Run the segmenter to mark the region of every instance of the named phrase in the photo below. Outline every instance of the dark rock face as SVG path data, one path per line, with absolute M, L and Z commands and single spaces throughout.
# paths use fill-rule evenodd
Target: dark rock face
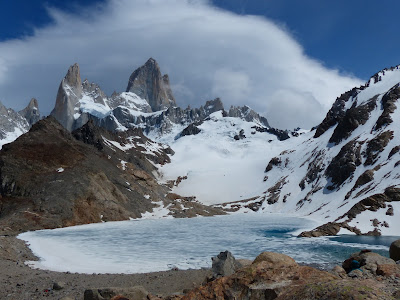
M 395 146 L 390 152 L 388 156 L 388 160 L 389 159 L 394 155 L 400 151 L 400 146 Z
M 261 116 L 249 107 L 248 106 L 238 107 L 232 106 L 229 110 L 227 115 L 230 117 L 235 117 L 240 118 L 249 122 L 254 122 L 259 123 L 266 127 L 270 127 L 269 123 L 268 123 L 267 119 Z
M 169 80 L 168 76 L 162 77 L 160 69 L 157 63 L 154 59 L 150 58 L 143 66 L 134 71 L 130 77 L 126 91 L 131 92 L 148 101 L 153 111 L 158 111 L 170 107 L 176 106 L 176 102 L 169 85 Z
M 400 84 L 396 84 L 393 88 L 386 93 L 382 98 L 381 103 L 383 107 L 383 111 L 381 115 L 378 119 L 375 126 L 375 130 L 377 130 L 381 128 L 385 125 L 392 123 L 393 121 L 390 115 L 391 114 L 395 111 L 396 107 L 395 103 L 400 97 Z
M 252 128 L 259 132 L 267 132 L 276 136 L 277 136 L 278 140 L 281 141 L 282 141 L 286 140 L 290 138 L 289 132 L 286 130 L 282 130 L 274 128 L 268 128 L 263 127 L 256 126 L 252 127 Z
M 364 164 L 366 166 L 375 164 L 376 161 L 380 154 L 385 148 L 390 141 L 391 140 L 392 140 L 394 136 L 392 131 L 387 131 L 380 134 L 368 142 L 365 156 L 366 160 Z
M 374 179 L 374 170 L 368 170 L 361 174 L 360 176 L 357 180 L 355 184 L 353 189 L 355 189 L 370 182 Z
M 277 157 L 275 157 L 271 159 L 267 166 L 265 170 L 265 172 L 269 172 L 274 166 L 279 166 L 281 163 L 281 159 Z
M 196 135 L 200 133 L 201 131 L 197 126 L 201 125 L 202 122 L 198 122 L 196 123 L 192 123 L 181 132 L 180 136 Z
M 309 184 L 315 181 L 319 178 L 322 171 L 324 170 L 325 166 L 324 164 L 325 150 L 321 150 L 317 151 L 317 149 L 314 149 L 311 156 L 307 161 L 308 163 L 307 172 L 305 176 L 301 181 L 299 185 L 302 190 L 305 188 L 305 184 L 307 183 Z
M 389 250 L 390 254 L 390 258 L 394 260 L 395 261 L 399 261 L 400 259 L 400 240 L 395 240 L 391 245 Z
M 356 128 L 360 125 L 365 124 L 369 117 L 370 112 L 376 107 L 376 102 L 378 95 L 369 100 L 366 104 L 358 106 L 353 105 L 353 107 L 347 110 L 344 115 L 339 122 L 332 135 L 329 141 L 331 143 L 339 144 L 343 140 L 347 139 Z M 356 104 L 356 102 L 353 103 Z
M 235 140 L 239 140 L 247 138 L 246 137 L 244 133 L 244 131 L 242 128 L 239 133 L 240 134 L 235 135 L 234 138 Z
M 314 138 L 317 138 L 327 131 L 331 127 L 337 124 L 345 115 L 345 103 L 357 96 L 359 89 L 355 88 L 339 96 L 334 103 L 332 107 L 328 112 L 325 118 L 322 122 L 317 128 L 315 133 Z
M 340 230 L 341 228 L 340 224 L 334 223 L 335 222 L 332 222 L 322 225 L 311 231 L 307 231 L 303 232 L 298 236 L 301 237 L 312 237 L 329 236 L 333 236 L 337 234 Z
M 362 164 L 361 157 L 361 144 L 355 140 L 352 140 L 344 146 L 342 148 L 336 157 L 334 157 L 329 165 L 326 170 L 326 175 L 331 178 L 332 182 L 336 187 L 340 185 L 345 181 L 353 174 L 357 167 Z M 332 185 L 331 188 L 335 188 Z
M 214 100 L 210 100 L 205 102 L 204 109 L 205 115 L 208 116 L 213 113 L 219 111 L 224 111 L 224 106 L 220 98 L 215 98 Z

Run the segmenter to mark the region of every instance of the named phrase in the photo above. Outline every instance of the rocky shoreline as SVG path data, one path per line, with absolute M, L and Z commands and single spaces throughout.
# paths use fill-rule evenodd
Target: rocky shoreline
M 366 250 L 355 253 L 340 266 L 336 266 L 331 270 L 325 271 L 309 266 L 299 265 L 291 258 L 283 254 L 268 252 L 261 253 L 254 261 L 237 260 L 228 252 L 223 252 L 212 259 L 213 265 L 212 269 L 192 270 L 173 270 L 162 272 L 139 274 L 86 274 L 66 273 L 32 269 L 24 264 L 25 260 L 37 260 L 23 241 L 13 236 L 0 236 L 0 299 L 61 299 L 65 300 L 78 299 L 92 300 L 97 299 L 224 299 L 374 299 L 400 299 L 400 264 L 399 257 L 400 241 L 393 242 L 389 255 L 397 261 Z
M 211 270 L 173 270 L 162 272 L 139 274 L 83 274 L 55 272 L 51 271 L 32 269 L 23 263 L 27 260 L 35 260 L 37 259 L 30 251 L 23 241 L 19 240 L 14 236 L 0 236 L 0 299 L 20 300 L 21 299 L 31 300 L 36 299 L 84 299 L 84 294 L 85 290 L 109 287 L 125 288 L 137 286 L 141 286 L 152 295 L 165 297 L 169 295 L 183 293 L 184 290 L 190 290 L 202 284 L 205 280 L 211 274 Z M 62 288 L 57 289 L 57 285 Z

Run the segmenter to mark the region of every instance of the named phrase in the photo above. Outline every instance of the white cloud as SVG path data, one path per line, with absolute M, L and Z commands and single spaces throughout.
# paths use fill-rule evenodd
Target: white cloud
M 250 78 L 246 72 L 242 72 L 225 69 L 220 69 L 215 71 L 212 92 L 215 95 L 224 95 L 226 99 L 229 99 L 229 101 L 236 104 L 240 104 L 245 99 L 247 99 L 249 94 L 251 94 Z
M 33 97 L 38 97 L 42 110 L 49 112 L 54 105 L 58 85 L 71 64 L 78 62 L 81 67 L 81 76 L 99 84 L 108 93 L 125 90 L 129 76 L 133 70 L 143 64 L 150 56 L 158 61 L 163 72 L 168 73 L 178 102 L 183 107 L 189 104 L 195 108 L 212 98 L 221 97 L 227 109 L 231 105 L 248 105 L 265 115 L 273 126 L 292 128 L 297 126 L 310 127 L 321 121 L 335 98 L 345 91 L 361 83 L 358 79 L 341 75 L 335 70 L 330 70 L 304 54 L 302 47 L 283 29 L 265 18 L 238 15 L 214 8 L 208 1 L 172 0 L 110 0 L 103 6 L 83 10 L 79 15 L 72 15 L 50 8 L 49 12 L 54 21 L 52 25 L 36 30 L 34 36 L 21 40 L 0 42 L 0 56 L 4 59 L 0 64 L 0 97 L 5 105 L 20 109 Z

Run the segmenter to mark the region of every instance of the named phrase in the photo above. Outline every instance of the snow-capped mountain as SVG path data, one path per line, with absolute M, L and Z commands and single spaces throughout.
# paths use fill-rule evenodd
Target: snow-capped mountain
M 400 176 L 396 156 L 400 146 L 398 127 L 395 121 L 397 112 L 395 103 L 399 95 L 400 72 L 398 67 L 384 70 L 376 74 L 363 86 L 351 90 L 338 97 L 323 122 L 312 131 L 287 132 L 270 128 L 268 121 L 247 107 L 232 107 L 226 112 L 221 101 L 217 98 L 196 109 L 177 107 L 166 76 L 162 76 L 157 63 L 152 58 L 131 75 L 126 92 L 113 95 L 108 99 L 98 86 L 85 81 L 80 84 L 79 69 L 77 65 L 72 66 L 60 86 L 61 93 L 68 103 L 75 103 L 68 115 L 70 130 L 90 119 L 100 126 L 113 130 L 122 131 L 132 127 L 139 127 L 152 139 L 170 145 L 175 152 L 171 163 L 161 167 L 160 182 L 174 182 L 173 191 L 184 196 L 195 196 L 200 203 L 218 205 L 232 211 L 257 211 L 290 213 L 309 217 L 331 225 L 320 228 L 308 235 L 331 234 L 343 230 L 366 234 L 392 234 L 397 225 L 396 214 L 400 207 L 396 201 L 398 180 Z
M 19 136 L 24 133 L 28 131 L 30 127 L 40 119 L 40 114 L 37 100 L 33 98 L 31 100 L 26 108 L 18 112 L 14 111 L 13 109 L 7 108 L 0 102 L 0 147 L 5 144 L 13 141 Z
M 154 215 L 179 215 L 181 198 L 190 203 L 192 212 L 214 209 L 206 205 L 213 205 L 216 213 L 220 213 L 222 209 L 232 212 L 275 212 L 308 217 L 318 221 L 322 225 L 312 231 L 303 233 L 303 237 L 333 234 L 340 232 L 376 235 L 398 235 L 400 203 L 400 137 L 399 112 L 396 103 L 400 95 L 400 71 L 398 67 L 383 70 L 375 75 L 363 86 L 350 90 L 337 98 L 321 124 L 310 131 L 298 129 L 292 132 L 271 128 L 267 120 L 247 106 L 225 109 L 220 98 L 208 101 L 202 107 L 182 109 L 177 105 L 169 84 L 168 74 L 163 76 L 155 59 L 149 59 L 144 65 L 133 72 L 129 79 L 126 91 L 107 96 L 98 85 L 81 79 L 78 64 L 71 66 L 59 87 L 55 107 L 51 113 L 75 138 L 98 149 L 117 161 L 112 163 L 125 171 L 126 166 L 124 157 L 141 157 L 135 166 L 152 178 L 149 188 L 157 187 L 160 192 L 155 203 L 147 201 L 146 207 L 129 207 L 130 211 L 145 216 L 152 211 L 160 211 Z M 10 141 L 29 129 L 39 118 L 36 100 L 32 100 L 29 106 L 19 113 L 0 107 L 4 121 L 6 130 L 1 132 Z M 147 141 L 137 145 L 137 137 Z M 141 180 L 134 175 L 132 180 Z M 169 194 L 165 200 L 159 200 Z
M 111 97 L 107 97 L 97 84 L 90 83 L 86 80 L 81 81 L 79 66 L 76 64 L 70 67 L 66 75 L 60 84 L 55 107 L 51 113 L 64 127 L 71 131 L 80 127 L 90 119 L 100 126 L 111 130 L 122 131 L 135 127 L 141 127 L 145 133 L 156 132 L 161 135 L 168 132 L 176 125 L 188 125 L 194 122 L 202 121 L 212 113 L 224 109 L 222 102 L 218 99 L 207 101 L 205 105 L 194 109 L 189 108 L 183 109 L 178 107 L 169 84 L 169 75 L 162 75 L 156 60 L 150 58 L 145 64 L 133 72 L 129 79 L 126 92 L 118 93 L 114 92 Z M 244 107 L 231 107 L 227 113 L 229 116 L 242 118 L 248 121 L 256 121 L 260 126 L 268 127 L 268 121 L 246 106 Z
M 255 210 L 270 212 L 291 213 L 316 219 L 323 223 L 330 223 L 302 235 L 307 236 L 316 236 L 351 231 L 358 234 L 387 235 L 398 235 L 400 226 L 400 151 L 400 112 L 396 104 L 400 96 L 400 71 L 398 66 L 378 72 L 365 85 L 345 93 L 337 99 L 323 121 L 314 131 L 307 133 L 296 139 L 285 141 L 285 149 L 278 155 L 274 155 L 265 166 L 263 193 L 255 199 L 244 203 L 240 203 L 240 207 L 250 207 Z M 238 203 L 227 205 L 227 207 L 239 207 Z M 271 156 L 272 151 L 263 157 Z

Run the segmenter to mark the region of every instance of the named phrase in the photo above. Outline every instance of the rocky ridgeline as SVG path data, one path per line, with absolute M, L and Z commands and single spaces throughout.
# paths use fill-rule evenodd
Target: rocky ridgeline
M 113 131 L 122 131 L 134 127 L 140 127 L 145 132 L 156 131 L 161 134 L 167 132 L 175 125 L 188 125 L 202 121 L 214 112 L 225 109 L 220 98 L 206 102 L 204 106 L 193 109 L 189 107 L 184 109 L 177 106 L 169 82 L 169 75 L 162 75 L 159 66 L 155 60 L 150 58 L 145 64 L 133 72 L 129 79 L 126 92 L 120 93 L 115 92 L 108 98 L 98 85 L 81 80 L 79 66 L 76 64 L 70 67 L 59 88 L 55 107 L 51 113 L 64 127 L 71 131 L 82 126 L 91 118 L 97 125 Z M 244 107 L 231 107 L 225 114 L 226 116 L 242 118 L 243 120 L 255 122 L 262 127 L 270 127 L 267 120 L 245 105 Z
M 12 109 L 6 108 L 0 101 L 0 140 L 6 139 L 8 135 L 17 136 L 28 131 L 30 127 L 40 119 L 40 113 L 38 103 L 33 97 L 26 108 L 18 112 L 17 112 Z
M 358 234 L 380 235 L 397 226 L 398 211 L 397 207 L 400 200 L 400 189 L 399 185 L 400 167 L 400 134 L 397 123 L 398 106 L 397 102 L 400 97 L 400 70 L 399 66 L 383 70 L 372 77 L 365 85 L 351 90 L 338 97 L 321 124 L 312 131 L 313 135 L 292 146 L 271 159 L 266 165 L 264 178 L 265 191 L 261 196 L 241 204 L 235 203 L 235 209 L 244 208 L 277 212 L 288 212 L 323 220 L 325 224 L 309 232 L 304 232 L 301 236 L 335 235 L 342 229 Z M 362 216 L 372 212 L 376 214 L 365 222 Z

